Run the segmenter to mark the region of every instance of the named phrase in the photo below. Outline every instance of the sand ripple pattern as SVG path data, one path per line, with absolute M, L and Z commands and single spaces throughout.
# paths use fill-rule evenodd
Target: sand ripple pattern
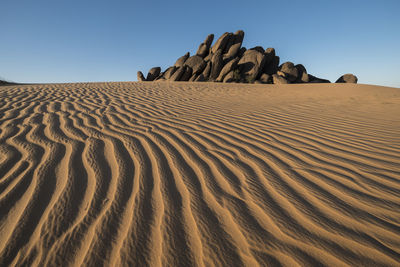
M 93 83 L 32 85 L 0 87 L 0 266 L 400 266 L 400 94 L 398 89 L 359 85 L 301 85 L 283 86 L 176 83 Z

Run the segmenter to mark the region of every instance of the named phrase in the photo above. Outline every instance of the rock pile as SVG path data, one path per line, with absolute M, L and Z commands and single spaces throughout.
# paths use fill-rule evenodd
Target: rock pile
M 161 72 L 161 67 L 153 67 L 148 73 L 146 79 L 141 71 L 138 71 L 137 76 L 138 81 L 166 81 L 222 82 L 227 83 L 231 82 L 244 83 L 284 84 L 295 83 L 330 83 L 329 80 L 319 78 L 307 73 L 306 69 L 303 65 L 290 62 L 285 62 L 280 65 L 280 58 L 276 55 L 274 47 L 265 49 L 259 46 L 249 49 L 242 47 L 244 36 L 244 32 L 240 30 L 234 33 L 223 33 L 212 47 L 214 35 L 210 33 L 200 45 L 195 55 L 191 56 L 189 52 L 177 59 L 174 65 Z M 336 83 L 357 83 L 357 77 L 351 74 L 345 74 L 336 81 Z

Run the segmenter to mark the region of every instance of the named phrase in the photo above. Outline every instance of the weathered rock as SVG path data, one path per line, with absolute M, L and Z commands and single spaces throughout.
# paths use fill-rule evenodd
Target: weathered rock
M 299 83 L 308 83 L 309 81 L 309 77 L 307 73 L 306 69 L 302 64 L 298 64 L 294 67 L 297 69 L 298 73 L 298 77 L 296 81 L 294 82 Z
M 241 47 L 239 51 L 238 52 L 237 57 L 241 58 L 243 56 L 247 49 L 245 47 Z
M 342 76 L 334 83 L 356 83 L 358 82 L 358 78 L 355 75 L 351 74 L 346 74 Z
M 206 66 L 202 73 L 205 80 L 208 80 L 210 76 L 211 70 L 211 61 L 208 61 Z
M 188 51 L 185 55 L 177 59 L 177 60 L 174 65 L 175 67 L 179 67 L 183 66 L 186 60 L 190 57 L 190 53 Z
M 211 61 L 213 55 L 214 54 L 210 53 L 203 59 L 207 62 Z
M 256 50 L 247 50 L 239 61 L 238 64 L 238 68 L 242 77 L 245 77 L 248 82 L 252 82 L 252 81 L 256 80 L 261 73 L 261 71 L 264 67 L 265 61 L 265 56 L 263 52 L 262 53 Z
M 224 33 L 224 34 L 220 36 L 220 37 L 212 47 L 211 49 L 211 53 L 214 54 L 218 51 L 216 50 L 220 50 L 224 51 L 225 47 L 229 40 L 232 34 L 227 32 Z
M 277 73 L 279 65 L 280 59 L 278 56 L 275 56 L 269 64 L 265 64 L 263 72 L 264 73 L 271 75 Z
M 225 61 L 228 61 L 233 58 L 237 55 L 241 47 L 244 37 L 244 33 L 242 30 L 238 30 L 240 31 L 235 32 L 233 36 L 230 38 L 230 42 L 228 44 L 226 48 L 226 52 L 224 56 L 223 56 Z
M 191 79 L 190 77 L 189 82 L 192 82 L 196 80 L 199 75 L 200 74 L 192 74 Z
M 213 81 L 219 76 L 221 69 L 222 71 L 223 65 L 222 51 L 221 49 L 216 51 L 211 60 L 211 71 L 210 75 L 209 80 Z
M 184 72 L 185 72 L 186 66 L 182 66 L 178 68 L 177 69 L 172 75 L 170 78 L 171 81 L 180 81 L 181 78 Z
M 192 73 L 192 68 L 186 65 L 184 67 L 183 65 L 184 71 L 180 79 L 180 81 L 189 81 L 190 77 L 191 79 Z
M 227 75 L 226 74 L 223 80 L 224 83 L 228 83 L 235 82 L 234 75 L 234 71 L 230 71 Z
M 174 73 L 178 68 L 174 66 L 173 66 L 171 67 L 170 67 L 164 72 L 163 77 L 167 80 L 169 80 Z
M 257 51 L 261 53 L 264 53 L 264 48 L 261 46 L 258 46 L 254 47 L 248 50 L 253 50 Z
M 267 48 L 264 52 L 266 58 L 265 61 L 265 66 L 269 65 L 272 61 L 276 55 L 275 54 L 275 49 L 273 48 Z
M 146 80 L 149 81 L 154 81 L 159 75 L 161 71 L 161 68 L 159 67 L 154 67 L 150 69 L 147 75 L 147 76 Z
M 195 80 L 195 82 L 202 82 L 206 81 L 206 80 L 203 74 L 200 74 Z
M 289 82 L 283 77 L 276 74 L 273 74 L 272 76 L 273 84 L 288 84 Z
M 286 74 L 287 80 L 291 82 L 295 82 L 297 80 L 298 76 L 298 70 L 297 70 L 292 62 L 284 62 L 279 68 L 279 70 Z
M 259 81 L 262 83 L 266 83 L 264 84 L 269 83 L 270 83 L 272 77 L 269 75 L 265 73 L 264 73 L 260 76 Z
M 196 55 L 202 57 L 202 58 L 206 57 L 209 53 L 209 50 L 211 45 L 214 38 L 214 34 L 209 34 L 211 35 L 208 35 L 203 43 L 201 44 L 200 45 L 196 53 Z
M 216 80 L 217 82 L 221 82 L 223 81 L 225 76 L 231 71 L 236 68 L 239 61 L 239 58 L 234 58 L 225 65 L 220 72 L 220 73 Z
M 196 55 L 191 57 L 190 57 L 185 61 L 184 65 L 188 66 L 192 68 L 193 74 L 199 74 L 203 71 L 206 66 L 206 62 L 204 61 L 202 57 Z
M 329 80 L 316 77 L 310 74 L 308 74 L 310 84 L 311 83 L 332 83 Z
M 138 71 L 137 74 L 137 80 L 140 81 L 146 81 L 146 80 L 142 72 L 140 71 Z

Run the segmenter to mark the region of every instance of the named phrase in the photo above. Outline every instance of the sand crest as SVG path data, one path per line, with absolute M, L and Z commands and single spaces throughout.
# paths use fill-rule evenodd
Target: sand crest
M 400 266 L 400 89 L 352 84 L 260 85 L 168 82 L 134 83 L 98 83 L 0 86 L 0 266 L 320 266 Z

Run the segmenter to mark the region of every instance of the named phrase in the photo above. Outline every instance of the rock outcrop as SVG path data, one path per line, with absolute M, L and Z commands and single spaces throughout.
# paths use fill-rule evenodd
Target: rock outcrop
M 328 80 L 316 77 L 308 73 L 305 67 L 301 64 L 295 64 L 288 61 L 280 65 L 280 58 L 276 54 L 275 49 L 270 47 L 264 50 L 263 46 L 258 46 L 248 49 L 242 46 L 245 33 L 240 30 L 234 33 L 227 32 L 220 36 L 212 46 L 214 35 L 210 33 L 199 46 L 195 55 L 191 56 L 189 52 L 178 58 L 174 65 L 161 72 L 161 67 L 155 67 L 149 70 L 146 79 L 141 71 L 138 72 L 137 77 L 138 81 L 179 81 L 202 82 L 207 81 L 222 82 L 226 83 L 230 82 L 251 83 L 268 84 L 272 83 L 277 84 L 300 83 L 331 83 Z M 358 79 L 352 74 L 345 74 L 338 79 L 335 83 L 357 83 Z

